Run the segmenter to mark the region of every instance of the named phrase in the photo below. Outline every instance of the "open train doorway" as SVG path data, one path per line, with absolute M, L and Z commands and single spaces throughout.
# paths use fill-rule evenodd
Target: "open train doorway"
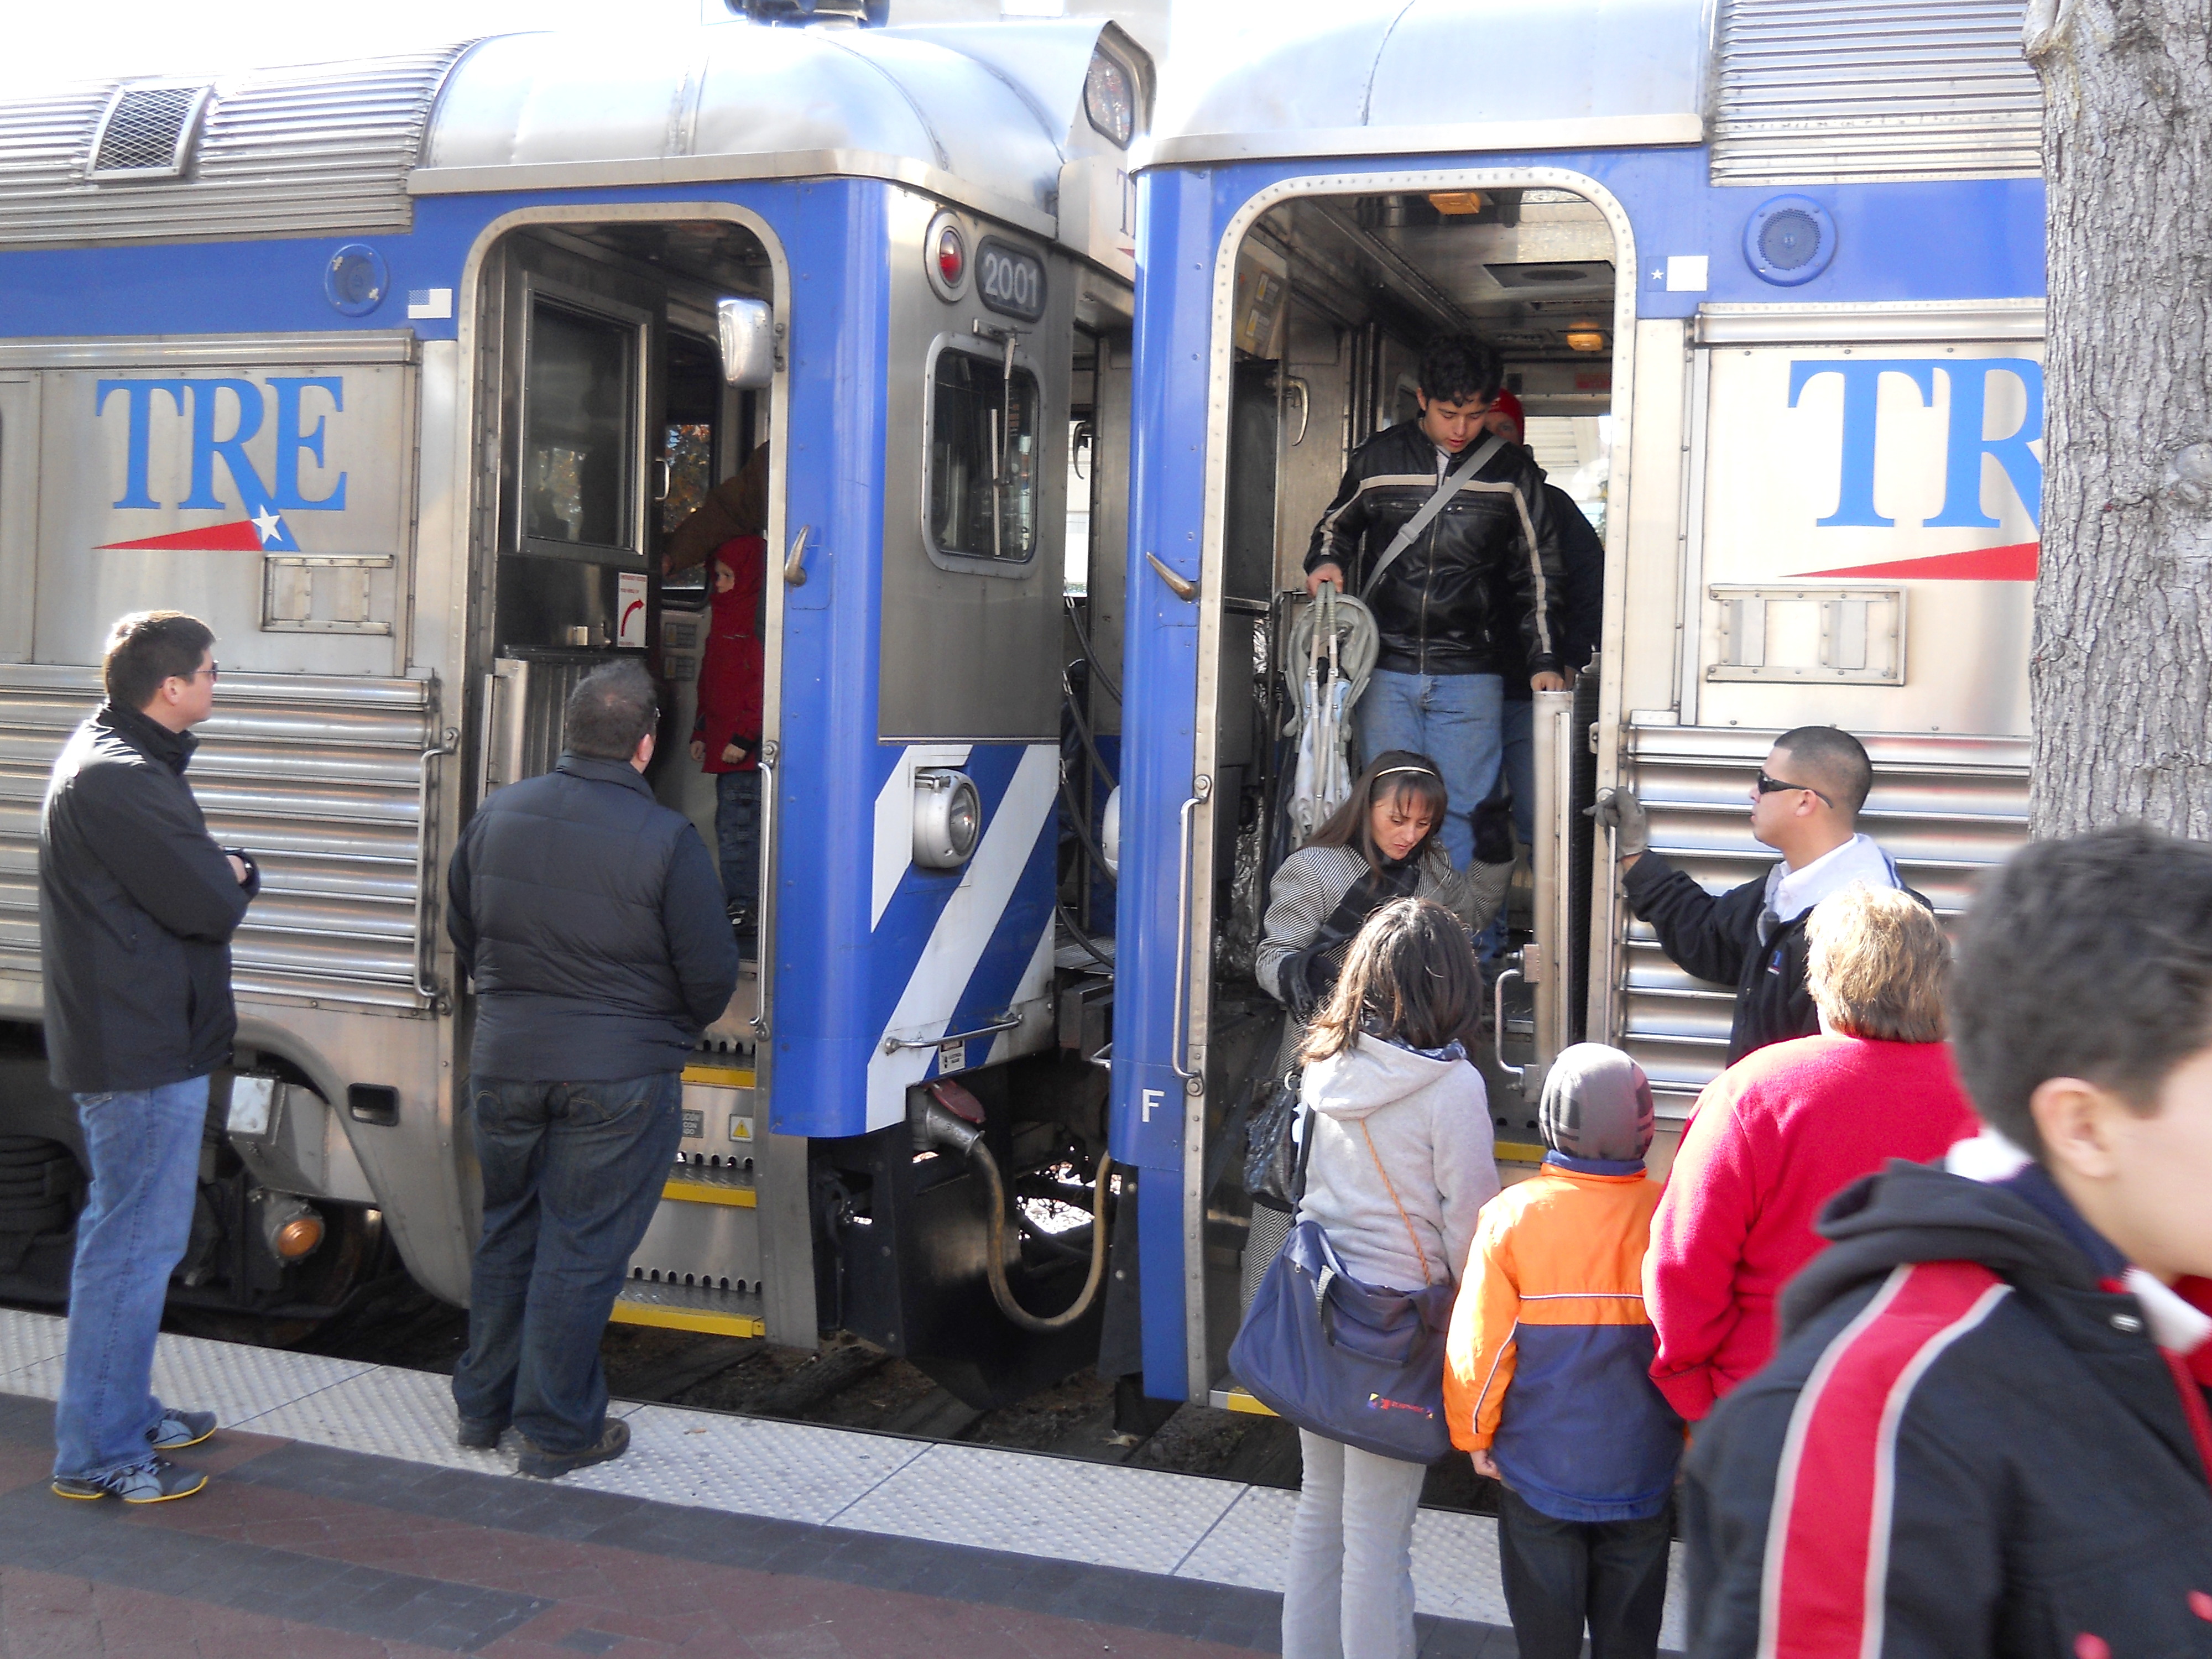
M 477 796 L 550 769 L 560 755 L 562 709 L 574 684 L 596 666 L 627 658 L 643 663 L 659 687 L 664 716 L 648 776 L 659 798 L 694 821 L 724 872 L 727 903 L 750 963 L 757 962 L 763 885 L 759 800 L 770 623 L 766 364 L 732 364 L 730 354 L 765 327 L 773 282 L 762 240 L 739 223 L 626 222 L 537 224 L 512 232 L 490 251 L 483 286 L 485 337 L 496 341 L 500 373 L 484 385 L 485 451 L 499 457 L 489 546 L 480 550 L 491 601 L 479 609 L 477 650 L 483 660 Z M 761 998 L 756 967 L 715 1034 L 719 1047 L 747 1046 Z M 714 704 L 716 680 L 746 680 L 738 724 Z M 718 617 L 745 656 L 747 672 L 732 672 L 714 639 Z M 744 792 L 752 811 L 733 817 L 725 796 Z M 738 307 L 736 341 L 725 341 L 725 313 Z M 752 786 L 734 793 L 723 778 L 736 772 Z
M 1367 194 L 1289 193 L 1254 219 L 1236 245 L 1226 379 L 1214 386 L 1214 430 L 1224 437 L 1219 594 L 1206 594 L 1213 644 L 1201 633 L 1200 732 L 1211 732 L 1211 842 L 1192 849 L 1194 927 L 1210 925 L 1210 977 L 1193 998 L 1190 1048 L 1203 1053 L 1208 1172 L 1238 1169 L 1244 1129 L 1284 1071 L 1285 1010 L 1256 975 L 1276 870 L 1311 832 L 1314 812 L 1301 802 L 1296 714 L 1301 682 L 1333 672 L 1306 586 L 1307 556 L 1354 453 L 1371 437 L 1420 416 L 1418 367 L 1424 345 L 1441 334 L 1475 334 L 1496 346 L 1560 538 L 1573 539 L 1566 691 L 1532 694 L 1524 666 L 1505 665 L 1503 787 L 1514 807 L 1516 873 L 1500 924 L 1483 943 L 1488 975 L 1504 981 L 1480 1053 L 1503 1161 L 1534 1160 L 1535 1096 L 1548 1055 L 1579 1036 L 1589 972 L 1590 822 L 1579 814 L 1595 788 L 1588 733 L 1597 715 L 1596 638 L 1612 491 L 1615 337 L 1623 259 L 1613 222 L 1597 203 L 1566 188 L 1511 186 Z M 1284 1217 L 1251 1206 L 1233 1172 L 1218 1180 L 1206 1206 L 1208 1346 L 1214 1376 L 1252 1284 L 1282 1235 Z M 1372 659 L 1334 666 L 1350 694 Z M 1362 764 L 1353 713 L 1348 773 Z

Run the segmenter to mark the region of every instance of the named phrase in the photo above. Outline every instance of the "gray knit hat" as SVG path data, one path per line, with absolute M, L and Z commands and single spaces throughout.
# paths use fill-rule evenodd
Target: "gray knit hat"
M 1570 1158 L 1633 1162 L 1644 1158 L 1654 1136 L 1654 1103 L 1647 1077 L 1637 1062 L 1620 1049 L 1601 1043 L 1582 1043 L 1567 1048 L 1554 1060 L 1544 1085 L 1540 1110 L 1540 1129 L 1546 1146 Z

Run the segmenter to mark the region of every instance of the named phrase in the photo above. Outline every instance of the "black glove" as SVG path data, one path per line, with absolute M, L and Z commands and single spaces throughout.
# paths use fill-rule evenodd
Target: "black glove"
M 1329 947 L 1326 945 L 1310 945 L 1287 958 L 1278 973 L 1285 1005 L 1292 1017 L 1301 1024 L 1310 1023 L 1314 1012 L 1334 988 L 1336 968 L 1328 959 Z
M 1614 854 L 1617 859 L 1626 860 L 1650 850 L 1649 817 L 1645 808 L 1633 792 L 1623 787 L 1601 791 L 1594 805 L 1583 810 L 1600 827 L 1614 832 Z
M 1513 862 L 1516 856 L 1510 802 L 1505 798 L 1494 797 L 1480 805 L 1470 815 L 1474 835 L 1474 857 L 1478 863 L 1492 866 Z

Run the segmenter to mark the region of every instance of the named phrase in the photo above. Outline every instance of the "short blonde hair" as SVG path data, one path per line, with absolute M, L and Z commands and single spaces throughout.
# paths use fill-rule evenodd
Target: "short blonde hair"
M 1837 1032 L 1881 1041 L 1927 1042 L 1942 1041 L 1946 1034 L 1943 995 L 1948 967 L 1948 945 L 1937 921 L 1925 904 L 1903 890 L 1855 884 L 1818 904 L 1808 921 L 1808 987 L 1826 1025 Z

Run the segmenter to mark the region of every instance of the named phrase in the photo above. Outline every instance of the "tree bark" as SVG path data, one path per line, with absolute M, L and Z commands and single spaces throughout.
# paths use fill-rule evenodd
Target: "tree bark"
M 2032 833 L 2051 837 L 2135 817 L 2186 836 L 2212 838 L 2212 44 L 2203 0 L 2029 0 L 2024 45 L 2045 92 L 2044 149 L 2049 193 L 2045 470 L 2030 684 L 2033 725 Z

